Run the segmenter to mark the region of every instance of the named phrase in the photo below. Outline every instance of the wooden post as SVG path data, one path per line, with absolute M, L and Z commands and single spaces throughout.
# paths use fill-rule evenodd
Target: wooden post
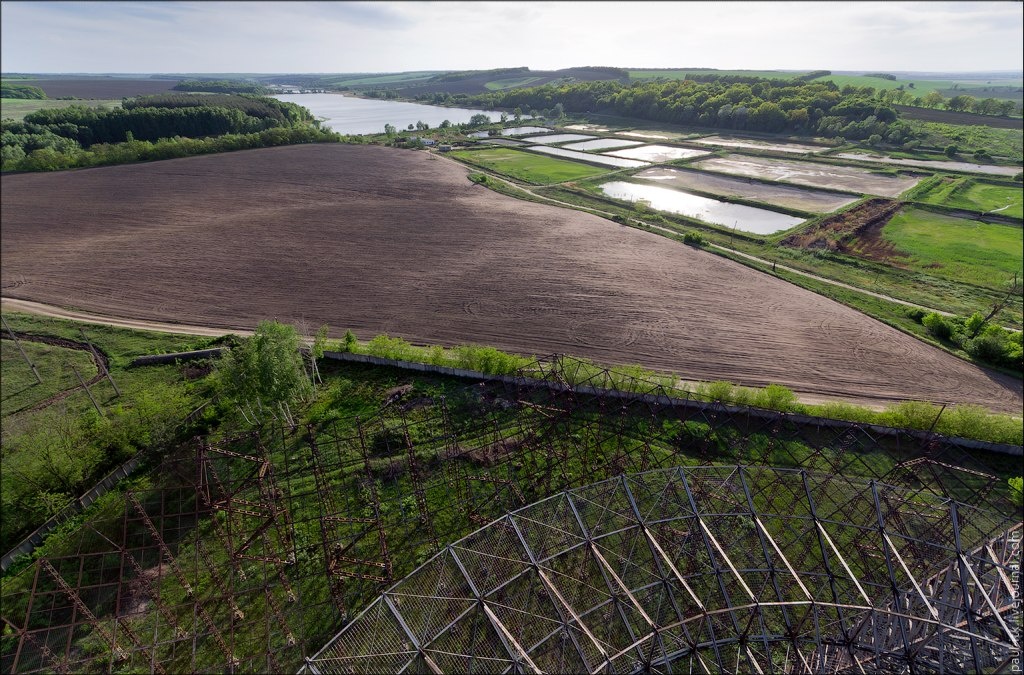
M 89 346 L 97 365 L 112 386 L 117 396 L 120 397 L 121 393 L 120 391 L 102 360 L 97 353 L 96 349 L 86 335 L 81 327 L 79 327 L 79 331 L 83 338 Z
M 68 362 L 77 378 L 86 392 L 100 416 L 103 416 L 103 413 L 88 387 L 75 367 L 73 363 Z
M 11 336 L 25 361 L 28 363 L 38 383 L 42 384 L 42 380 L 35 366 L 24 351 L 14 332 L 10 328 L 5 319 L 0 315 L 0 320 L 2 320 L 4 326 Z

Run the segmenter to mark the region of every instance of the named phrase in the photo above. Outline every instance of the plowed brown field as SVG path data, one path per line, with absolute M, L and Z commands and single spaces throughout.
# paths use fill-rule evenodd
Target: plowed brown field
M 266 318 L 330 325 L 335 336 L 350 327 L 365 339 L 382 331 L 418 342 L 456 344 L 470 341 L 526 353 L 568 352 L 610 363 L 632 362 L 676 372 L 686 379 L 724 379 L 755 385 L 777 382 L 804 392 L 863 399 L 914 399 L 979 403 L 998 410 L 1020 412 L 1021 383 L 978 368 L 827 299 L 716 256 L 586 214 L 510 199 L 468 182 L 463 166 L 419 152 L 368 146 L 306 145 L 49 174 L 8 175 L 2 178 L 2 294 L 114 316 L 246 329 Z

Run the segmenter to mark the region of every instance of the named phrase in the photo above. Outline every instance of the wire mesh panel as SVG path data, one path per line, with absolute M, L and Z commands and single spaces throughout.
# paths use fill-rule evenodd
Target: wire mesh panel
M 561 493 L 508 514 L 450 546 L 387 591 L 304 665 L 305 673 L 368 672 L 387 654 L 391 671 L 417 670 L 423 662 L 435 672 L 465 672 L 477 659 L 500 672 L 988 672 L 1004 667 L 1020 649 L 1019 589 L 1009 579 L 1020 561 L 1021 519 L 985 511 L 944 498 L 882 483 L 778 468 L 717 466 L 674 468 L 621 477 Z M 399 646 L 365 635 L 395 635 Z

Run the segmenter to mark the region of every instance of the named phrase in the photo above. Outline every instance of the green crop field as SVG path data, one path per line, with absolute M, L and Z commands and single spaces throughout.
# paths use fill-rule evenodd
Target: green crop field
M 337 86 L 358 86 L 374 84 L 388 84 L 424 81 L 444 71 L 424 71 L 422 72 L 415 72 L 388 74 L 376 74 L 331 76 L 323 78 L 322 82 Z
M 525 76 L 527 77 L 509 78 L 501 79 L 487 82 L 484 86 L 489 90 L 500 90 L 519 87 L 523 87 L 537 80 L 542 79 L 538 76 Z
M 1024 230 L 1017 226 L 985 223 L 942 215 L 919 209 L 904 209 L 890 220 L 883 230 L 882 237 L 908 256 L 892 260 L 897 264 L 954 280 L 997 289 L 1003 288 L 1015 273 L 1020 273 L 1023 265 Z
M 459 159 L 525 182 L 536 184 L 551 184 L 593 176 L 605 173 L 609 170 L 568 160 L 551 158 L 508 148 L 496 148 L 487 150 L 455 152 L 450 154 Z
M 934 204 L 982 212 L 994 212 L 1011 217 L 1020 218 L 1024 217 L 1024 209 L 1022 205 L 1024 194 L 1021 187 L 989 183 L 966 177 L 945 177 L 917 197 L 919 201 Z
M 974 80 L 922 79 L 902 79 L 890 80 L 883 78 L 860 75 L 827 75 L 813 80 L 817 82 L 831 81 L 840 87 L 851 85 L 857 87 L 872 87 L 877 90 L 886 90 L 901 87 L 918 96 L 922 96 L 932 91 L 938 91 L 947 97 L 963 94 L 970 95 L 976 98 L 1004 98 L 1019 99 L 1019 95 L 1014 92 L 1024 84 L 1020 79 Z
M 0 118 L 21 121 L 27 115 L 42 109 L 48 109 L 61 108 L 76 105 L 94 108 L 104 107 L 109 108 L 120 107 L 121 99 L 58 100 L 54 99 L 13 99 L 5 98 L 0 100 Z

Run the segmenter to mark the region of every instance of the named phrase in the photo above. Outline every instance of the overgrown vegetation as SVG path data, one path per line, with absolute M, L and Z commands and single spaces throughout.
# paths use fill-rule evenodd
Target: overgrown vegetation
M 40 87 L 4 81 L 0 85 L 0 98 L 19 99 L 48 99 L 45 93 Z
M 990 323 L 990 318 L 978 312 L 968 317 L 945 317 L 937 313 L 925 313 L 919 311 L 912 313 L 932 336 L 948 345 L 963 350 L 978 361 L 1024 373 L 1024 351 L 1022 351 L 1022 333 L 1018 331 L 1009 331 L 996 324 Z
M 241 80 L 204 80 L 188 79 L 180 82 L 172 88 L 177 91 L 190 92 L 200 92 L 238 94 L 248 94 L 265 95 L 270 93 L 270 89 L 260 84 Z

